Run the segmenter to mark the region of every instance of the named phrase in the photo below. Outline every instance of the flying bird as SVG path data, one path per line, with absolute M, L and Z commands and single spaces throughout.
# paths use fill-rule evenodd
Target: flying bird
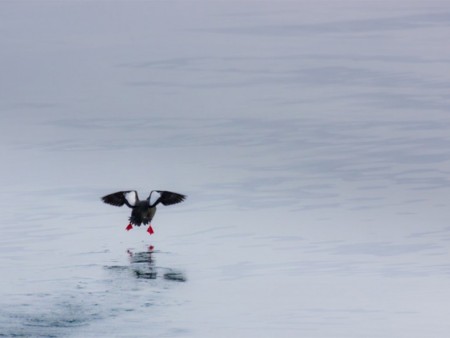
M 175 192 L 154 190 L 150 192 L 150 195 L 144 200 L 139 200 L 138 193 L 134 189 L 129 191 L 121 191 L 107 195 L 102 198 L 103 202 L 111 205 L 120 207 L 126 205 L 132 209 L 131 215 L 129 218 L 129 222 L 130 222 L 126 228 L 127 231 L 132 229 L 133 225 L 140 226 L 143 224 L 149 224 L 153 218 L 156 212 L 156 206 L 161 203 L 163 205 L 170 205 L 179 203 L 185 200 L 186 196 Z M 147 231 L 150 235 L 154 232 L 150 224 Z

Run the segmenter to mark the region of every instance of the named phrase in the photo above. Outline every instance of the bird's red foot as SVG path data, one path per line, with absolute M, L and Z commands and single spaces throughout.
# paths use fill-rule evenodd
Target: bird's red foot
M 130 230 L 133 229 L 133 227 L 131 223 L 127 225 L 129 226 L 126 227 L 127 232 L 128 231 Z
M 151 236 L 154 232 L 151 225 L 150 225 L 147 230 L 147 231 Z

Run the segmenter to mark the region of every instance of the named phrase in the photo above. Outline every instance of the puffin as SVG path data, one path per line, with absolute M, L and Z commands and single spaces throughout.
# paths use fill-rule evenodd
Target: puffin
M 130 190 L 128 191 L 120 191 L 102 197 L 103 202 L 111 205 L 120 207 L 126 205 L 132 209 L 131 215 L 129 218 L 129 223 L 126 228 L 127 231 L 133 229 L 133 225 L 138 226 L 149 224 L 152 220 L 156 212 L 156 208 L 158 204 L 166 205 L 171 205 L 179 203 L 185 200 L 186 195 L 181 194 L 169 191 L 155 190 L 151 191 L 148 197 L 143 200 L 139 200 L 138 194 L 136 190 Z M 154 233 L 151 224 L 150 224 L 147 231 L 151 236 Z

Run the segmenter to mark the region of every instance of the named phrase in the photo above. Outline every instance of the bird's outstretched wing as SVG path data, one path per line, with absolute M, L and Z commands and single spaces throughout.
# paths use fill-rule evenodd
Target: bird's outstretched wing
M 121 207 L 125 204 L 131 208 L 135 206 L 137 201 L 139 201 L 137 191 L 133 190 L 129 191 L 122 191 L 107 195 L 103 197 L 102 198 L 103 202 L 107 203 L 112 205 Z
M 154 204 L 155 205 L 159 204 L 157 203 L 161 203 L 164 205 L 170 205 L 174 204 L 179 203 L 185 200 L 186 196 L 178 193 L 167 191 L 162 191 L 154 190 L 160 195 L 159 197 Z

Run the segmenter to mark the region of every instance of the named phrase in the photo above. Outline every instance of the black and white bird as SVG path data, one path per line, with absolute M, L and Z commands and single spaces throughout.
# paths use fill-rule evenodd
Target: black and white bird
M 130 222 L 126 228 L 126 230 L 132 230 L 133 225 L 140 226 L 143 224 L 148 225 L 153 218 L 156 212 L 156 208 L 158 204 L 167 205 L 177 204 L 185 200 L 186 196 L 181 194 L 168 191 L 163 191 L 155 190 L 151 191 L 149 196 L 144 200 L 139 200 L 138 193 L 134 190 L 128 191 L 121 191 L 104 196 L 102 199 L 105 203 L 120 207 L 126 205 L 133 210 L 129 219 Z M 151 234 L 153 234 L 153 230 L 150 224 L 147 231 Z

